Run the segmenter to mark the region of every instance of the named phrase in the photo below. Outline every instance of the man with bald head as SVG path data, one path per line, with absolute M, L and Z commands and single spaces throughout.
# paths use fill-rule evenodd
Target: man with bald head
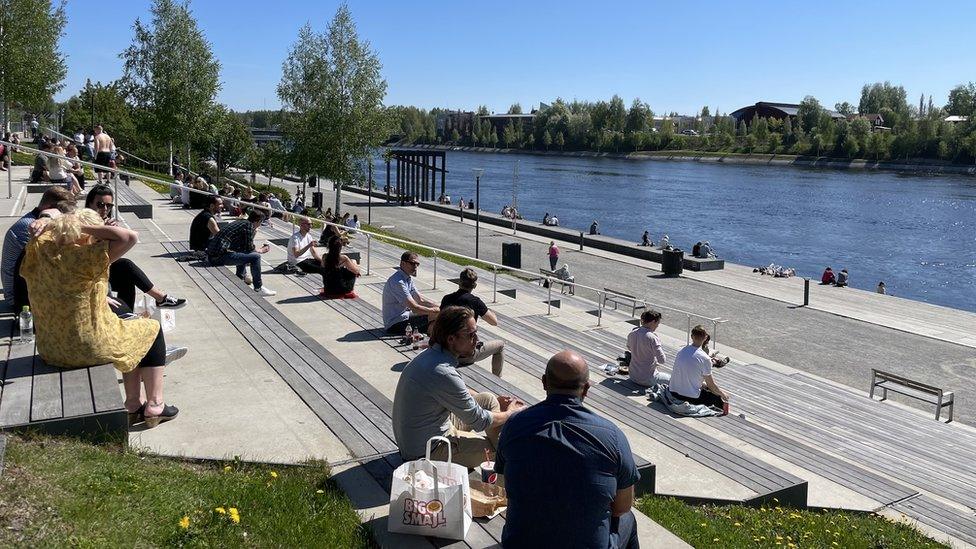
M 631 510 L 634 497 L 634 485 L 640 479 L 627 438 L 617 426 L 581 405 L 589 388 L 589 372 L 585 359 L 574 351 L 561 351 L 549 360 L 542 382 L 548 398 L 512 417 L 505 423 L 499 439 L 495 470 L 503 475 L 509 503 L 502 541 L 504 547 L 544 547 L 639 548 L 634 516 Z

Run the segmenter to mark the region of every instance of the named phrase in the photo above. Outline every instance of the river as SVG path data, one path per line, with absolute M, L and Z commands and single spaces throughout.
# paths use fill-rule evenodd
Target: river
M 483 209 L 497 213 L 513 199 L 513 168 L 519 163 L 518 209 L 525 218 L 540 221 L 546 211 L 558 217 L 561 226 L 584 230 L 596 219 L 603 234 L 638 242 L 645 229 L 656 243 L 666 232 L 672 244 L 689 251 L 696 241 L 705 240 L 725 260 L 749 266 L 776 264 L 796 268 L 799 275 L 818 279 L 825 266 L 848 269 L 852 287 L 873 291 L 880 280 L 885 282 L 889 294 L 976 312 L 976 178 L 961 175 L 921 176 L 870 170 L 838 170 L 769 166 L 726 165 L 688 161 L 654 161 L 611 158 L 588 158 L 461 152 L 447 152 L 447 191 L 456 204 L 458 197 L 474 198 L 474 168 L 482 168 L 481 197 Z M 377 181 L 383 184 L 386 166 L 376 162 Z

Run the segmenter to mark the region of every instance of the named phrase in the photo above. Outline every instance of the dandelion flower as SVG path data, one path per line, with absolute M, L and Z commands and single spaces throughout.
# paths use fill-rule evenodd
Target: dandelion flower
M 237 508 L 231 506 L 228 510 L 231 521 L 236 524 L 240 523 L 240 516 Z
M 277 477 L 278 479 L 278 473 L 274 471 L 271 471 L 270 474 L 271 477 L 276 479 Z
M 735 527 L 740 527 L 742 523 L 736 522 L 734 524 Z
M 190 520 L 189 516 L 183 516 L 180 520 L 179 522 L 179 526 L 184 530 L 188 529 L 190 524 Z
M 224 467 L 224 471 L 226 472 L 230 472 L 232 469 L 233 468 L 229 465 L 228 465 Z
M 218 513 L 223 515 L 226 514 L 226 511 L 224 507 L 217 507 L 213 510 Z

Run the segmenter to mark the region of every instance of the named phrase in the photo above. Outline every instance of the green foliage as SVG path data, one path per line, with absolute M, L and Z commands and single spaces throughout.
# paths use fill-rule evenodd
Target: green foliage
M 863 86 L 858 108 L 858 112 L 863 114 L 881 113 L 889 127 L 899 128 L 909 120 L 910 113 L 905 89 L 901 86 L 895 86 L 887 82 Z
M 116 82 L 105 84 L 99 82 L 86 86 L 64 103 L 63 132 L 70 134 L 79 129 L 92 130 L 92 113 L 94 109 L 94 124 L 101 124 L 105 131 L 114 138 L 119 145 L 128 148 L 137 143 L 146 141 L 137 130 L 133 111 L 127 102 L 122 87 Z
M 241 165 L 255 147 L 250 134 L 240 117 L 222 106 L 217 106 L 207 115 L 209 131 L 199 135 L 194 144 L 196 150 L 204 157 L 212 159 L 217 163 L 218 175 L 222 176 L 229 166 Z
M 381 63 L 369 44 L 358 37 L 350 11 L 346 5 L 341 5 L 324 34 L 317 34 L 307 25 L 303 27 L 283 66 L 283 75 L 278 87 L 278 95 L 288 113 L 282 127 L 295 155 L 294 165 L 300 174 L 317 174 L 339 183 L 339 190 L 336 194 L 335 212 L 339 212 L 341 201 L 341 186 L 353 180 L 357 163 L 367 158 L 371 150 L 381 144 L 389 136 L 390 122 L 387 109 L 383 105 L 387 85 L 380 72 Z
M 797 510 L 776 505 L 757 509 L 744 506 L 692 506 L 674 499 L 650 496 L 641 498 L 636 506 L 649 517 L 694 547 L 763 548 L 811 547 L 864 549 L 887 548 L 942 548 L 947 547 L 927 537 L 909 525 L 890 521 L 877 514 L 862 514 L 839 511 Z
M 7 447 L 7 462 L 0 488 L 0 506 L 18 511 L 0 518 L 0 545 L 7 547 L 186 547 L 370 547 L 369 533 L 344 495 L 330 480 L 327 466 L 314 464 L 303 467 L 262 465 L 231 461 L 224 463 L 194 463 L 130 451 L 123 446 L 96 446 L 68 439 L 25 440 L 13 437 Z
M 26 109 L 39 110 L 63 87 L 63 80 L 67 71 L 64 54 L 59 50 L 59 42 L 66 26 L 65 7 L 63 1 L 55 8 L 50 0 L 0 0 L 0 97 L 3 101 L 4 124 L 9 122 L 9 107 L 14 103 Z
M 522 114 L 522 108 L 520 104 L 518 103 L 513 103 L 509 108 L 507 112 L 509 114 Z
M 968 116 L 976 116 L 976 83 L 971 82 L 958 85 L 949 92 L 947 103 L 943 110 L 949 115 Z
M 131 44 L 120 56 L 124 61 L 123 85 L 134 106 L 145 113 L 139 129 L 161 142 L 185 143 L 193 136 L 208 133 L 206 123 L 214 108 L 214 100 L 219 89 L 219 62 L 214 58 L 210 45 L 197 25 L 187 3 L 178 3 L 171 0 L 155 0 L 151 9 L 152 21 L 148 26 L 138 19 L 134 23 L 135 35 Z

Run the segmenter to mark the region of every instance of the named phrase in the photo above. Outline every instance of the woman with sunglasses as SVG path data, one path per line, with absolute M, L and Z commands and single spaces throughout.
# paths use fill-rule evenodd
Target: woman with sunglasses
M 186 300 L 182 298 L 174 298 L 157 288 L 142 270 L 127 258 L 120 258 L 109 265 L 109 284 L 112 290 L 117 292 L 118 299 L 131 309 L 135 307 L 136 288 L 155 299 L 157 307 L 178 309 L 185 305 Z M 85 207 L 98 213 L 106 226 L 114 226 L 118 224 L 117 219 L 112 217 L 114 206 L 114 194 L 110 186 L 104 185 L 96 185 L 89 192 L 86 198 Z

